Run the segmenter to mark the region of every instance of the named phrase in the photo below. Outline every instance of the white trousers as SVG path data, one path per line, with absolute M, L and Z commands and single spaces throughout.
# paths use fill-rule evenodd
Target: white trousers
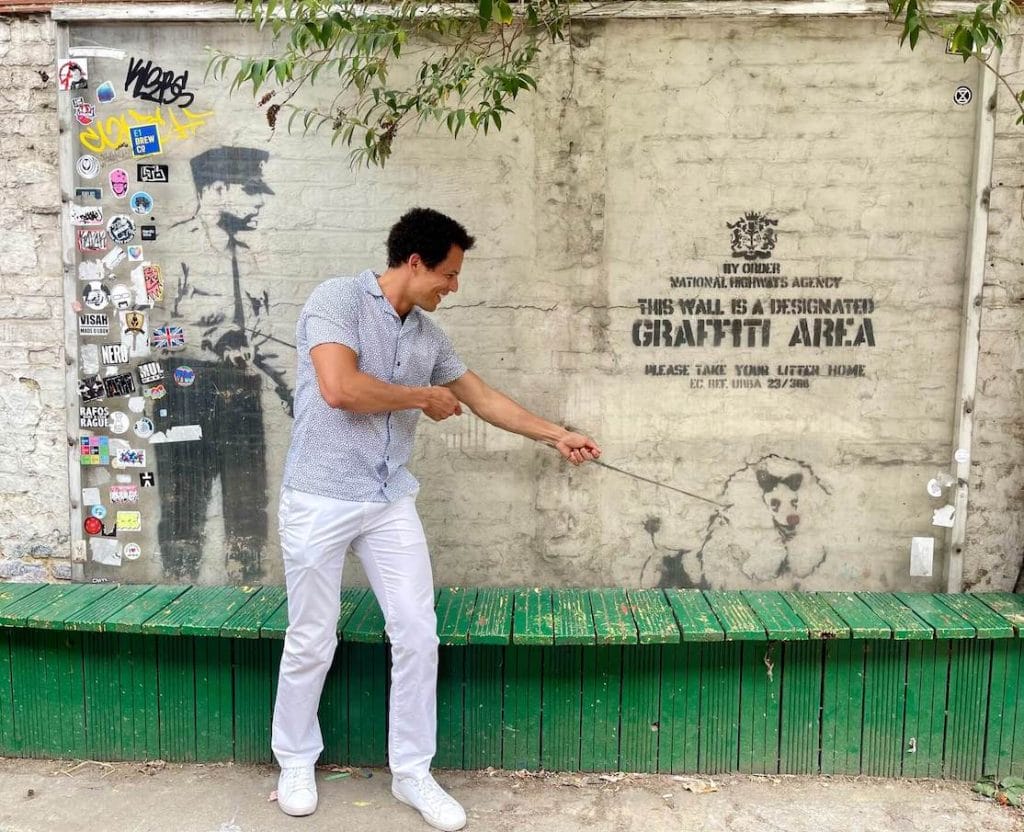
M 358 556 L 385 617 L 385 630 L 391 643 L 392 663 L 387 759 L 393 776 L 425 777 L 436 748 L 436 693 L 438 653 L 432 572 L 424 532 L 411 495 L 391 503 L 343 501 L 284 488 L 281 496 L 279 522 L 286 583 L 289 619 L 280 668 L 272 731 L 272 749 L 281 767 L 315 764 L 324 746 L 317 715 L 320 697 L 336 648 L 343 563 L 349 546 Z

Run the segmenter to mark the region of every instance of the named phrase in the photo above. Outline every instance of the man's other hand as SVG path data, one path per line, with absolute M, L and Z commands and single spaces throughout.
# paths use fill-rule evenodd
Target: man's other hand
M 589 438 L 581 434 L 573 432 L 568 432 L 555 443 L 555 447 L 564 458 L 576 466 L 584 462 L 598 459 L 601 453 L 600 448 Z
M 425 402 L 421 408 L 424 413 L 434 421 L 441 421 L 453 415 L 462 415 L 461 404 L 454 394 L 447 387 L 439 386 L 424 388 Z

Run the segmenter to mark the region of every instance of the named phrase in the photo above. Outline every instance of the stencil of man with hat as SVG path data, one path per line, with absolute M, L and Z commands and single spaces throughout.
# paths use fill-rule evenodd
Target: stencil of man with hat
M 166 413 L 157 431 L 177 425 L 200 425 L 202 441 L 157 444 L 158 483 L 161 489 L 161 519 L 157 533 L 165 577 L 195 581 L 199 574 L 207 539 L 207 516 L 215 485 L 219 484 L 223 526 L 226 579 L 247 584 L 262 577 L 262 557 L 267 537 L 267 475 L 264 455 L 265 433 L 262 394 L 265 388 L 274 393 L 290 415 L 292 395 L 269 335 L 270 302 L 267 290 L 252 285 L 261 281 L 249 248 L 266 197 L 275 195 L 262 176 L 269 152 L 249 147 L 222 146 L 199 153 L 190 163 L 197 201 L 193 217 L 172 227 L 169 235 L 181 257 L 180 268 L 172 268 L 169 279 L 172 321 L 185 327 L 186 349 L 167 356 L 168 378 L 183 364 L 195 370 L 195 384 L 186 388 L 168 386 Z M 220 543 L 207 557 L 220 557 Z

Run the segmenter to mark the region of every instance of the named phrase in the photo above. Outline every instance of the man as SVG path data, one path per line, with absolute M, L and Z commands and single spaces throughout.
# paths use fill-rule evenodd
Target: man
M 461 414 L 463 404 L 493 425 L 549 444 L 574 465 L 597 458 L 601 452 L 592 440 L 535 416 L 466 369 L 445 334 L 424 312 L 434 311 L 447 294 L 457 291 L 464 254 L 475 242 L 462 226 L 449 217 L 429 209 L 413 209 L 389 231 L 388 268 L 381 276 L 367 270 L 354 279 L 332 279 L 315 288 L 297 323 L 298 368 L 294 425 L 280 501 L 280 527 L 289 616 L 273 722 L 272 748 L 281 767 L 277 803 L 287 815 L 310 815 L 318 805 L 313 766 L 323 748 L 316 708 L 335 649 L 343 560 L 349 545 L 360 559 L 385 618 L 393 661 L 389 723 L 388 756 L 394 797 L 420 811 L 425 821 L 441 830 L 458 830 L 465 824 L 465 810 L 433 780 L 428 768 L 435 751 L 438 644 L 429 553 L 414 503 L 418 485 L 406 468 L 420 411 L 436 421 Z
M 163 569 L 168 577 L 194 582 L 198 577 L 206 540 L 205 526 L 214 480 L 219 481 L 223 511 L 226 580 L 236 583 L 254 582 L 262 576 L 262 554 L 267 540 L 267 490 L 263 390 L 267 378 L 286 409 L 291 410 L 291 394 L 284 382 L 284 370 L 270 366 L 273 358 L 260 348 L 268 339 L 260 331 L 269 314 L 269 296 L 243 279 L 247 236 L 255 230 L 266 195 L 274 195 L 261 174 L 268 152 L 255 148 L 222 146 L 207 150 L 190 160 L 198 200 L 194 216 L 171 231 L 177 248 L 185 252 L 176 284 L 169 286 L 172 322 L 184 324 L 185 350 L 168 358 L 165 384 L 168 394 L 158 431 L 181 425 L 200 425 L 202 441 L 159 444 L 156 451 L 159 479 L 165 495 L 158 532 Z M 172 383 L 176 369 L 184 365 L 194 371 L 194 383 L 184 388 Z

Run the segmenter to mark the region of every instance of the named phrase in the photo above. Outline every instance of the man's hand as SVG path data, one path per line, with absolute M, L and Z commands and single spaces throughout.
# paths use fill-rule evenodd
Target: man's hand
M 441 421 L 453 415 L 462 415 L 461 404 L 454 394 L 447 387 L 439 386 L 424 387 L 425 403 L 421 406 L 421 410 L 434 421 Z
M 555 442 L 555 447 L 564 458 L 576 466 L 584 462 L 598 459 L 601 453 L 600 448 L 589 438 L 581 434 L 573 432 L 568 432 Z

